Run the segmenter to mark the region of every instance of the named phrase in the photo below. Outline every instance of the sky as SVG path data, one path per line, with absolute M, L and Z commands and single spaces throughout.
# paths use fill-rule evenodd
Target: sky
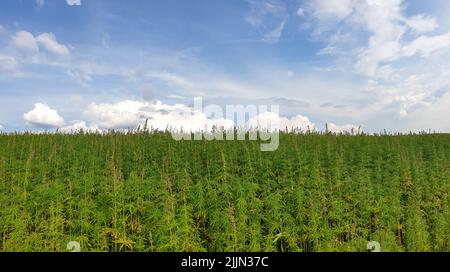
M 283 123 L 294 127 L 324 129 L 327 122 L 332 131 L 343 131 L 359 127 L 368 132 L 450 131 L 450 2 L 445 0 L 191 0 L 2 0 L 0 4 L 0 131 L 24 131 L 94 129 L 100 130 L 134 128 L 148 120 L 153 127 L 210 127 L 217 125 L 232 126 L 234 120 L 197 112 L 192 109 L 194 97 L 203 97 L 205 105 L 279 105 Z M 256 118 L 271 117 L 261 113 Z

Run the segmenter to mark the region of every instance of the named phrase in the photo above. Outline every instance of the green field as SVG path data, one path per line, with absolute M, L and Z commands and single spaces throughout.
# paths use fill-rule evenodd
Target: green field
M 174 141 L 168 133 L 112 134 L 108 135 L 90 134 L 67 135 L 51 134 L 0 135 L 0 251 L 65 251 L 68 241 L 79 241 L 83 251 L 185 251 L 365 251 L 367 242 L 371 240 L 379 241 L 383 251 L 450 251 L 450 134 L 354 136 L 324 134 L 280 134 L 280 148 L 275 152 L 261 152 L 258 141 Z

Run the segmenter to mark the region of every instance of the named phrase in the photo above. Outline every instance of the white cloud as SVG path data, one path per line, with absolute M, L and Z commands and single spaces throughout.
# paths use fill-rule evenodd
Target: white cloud
M 402 49 L 402 56 L 413 56 L 419 53 L 423 57 L 427 57 L 436 51 L 450 46 L 450 33 L 446 33 L 448 34 L 433 36 L 421 36 L 416 39 L 409 44 L 404 46 Z
M 64 119 L 60 116 L 56 110 L 52 109 L 46 105 L 41 103 L 36 103 L 33 109 L 29 112 L 24 114 L 23 117 L 27 124 L 32 125 L 38 127 L 47 128 L 56 127 L 60 127 L 64 125 Z
M 234 125 L 233 121 L 222 118 L 209 119 L 204 113 L 194 111 L 194 109 L 182 104 L 170 105 L 164 104 L 158 101 L 152 102 L 126 100 L 111 104 L 100 104 L 92 103 L 84 113 L 101 129 L 134 129 L 143 124 L 147 121 L 148 128 L 163 130 L 167 128 L 186 131 L 197 131 L 202 130 L 207 131 L 211 131 L 214 126 L 229 129 Z
M 432 17 L 421 14 L 422 15 L 417 15 L 410 18 L 406 20 L 406 24 L 413 30 L 417 33 L 419 33 L 419 34 L 433 31 L 438 27 L 438 23 L 436 19 Z
M 245 18 L 246 22 L 253 26 L 254 28 L 258 30 L 258 35 L 262 36 L 260 40 L 271 43 L 276 43 L 281 37 L 289 15 L 286 10 L 286 5 L 282 1 L 272 0 L 245 0 L 249 4 L 251 10 L 249 15 Z
M 66 3 L 70 6 L 80 6 L 81 4 L 81 0 L 66 0 Z
M 102 130 L 96 126 L 94 125 L 89 126 L 83 121 L 72 121 L 70 125 L 62 127 L 58 130 L 59 132 L 64 133 L 74 133 L 79 132 L 82 130 L 85 132 L 102 132 Z
M 10 73 L 14 73 L 18 71 L 20 67 L 20 65 L 17 60 L 13 57 L 0 55 L 0 72 Z
M 85 113 L 88 116 L 102 129 L 117 129 L 122 128 L 124 129 L 129 128 L 134 129 L 141 123 L 142 119 L 140 112 L 140 109 L 146 106 L 145 102 L 127 100 L 112 104 L 98 104 L 94 103 L 90 104 Z
M 305 13 L 304 9 L 300 7 L 300 9 L 299 7 L 296 14 L 298 15 L 296 16 L 302 17 L 306 14 Z
M 406 30 L 405 26 L 399 23 L 399 21 L 402 17 L 401 12 L 401 0 L 387 0 L 383 1 L 367 0 L 366 4 L 357 7 L 357 18 L 354 20 L 361 20 L 371 34 L 368 47 L 363 50 L 359 56 L 358 62 L 356 66 L 358 70 L 369 75 L 374 75 L 380 63 L 387 61 L 392 61 L 398 58 L 402 47 L 401 40 Z
M 66 56 L 70 55 L 70 51 L 65 45 L 58 43 L 54 34 L 50 33 L 43 33 L 35 37 L 33 34 L 27 31 L 17 31 L 11 38 L 9 43 L 10 47 L 20 54 L 21 57 L 25 59 L 36 56 L 40 52 L 40 48 L 42 48 L 54 55 L 59 56 Z
M 251 9 L 251 13 L 245 19 L 248 23 L 254 26 L 262 26 L 266 23 L 267 19 L 271 17 L 271 16 L 276 17 L 283 16 L 284 18 L 285 8 L 284 4 L 279 1 L 273 0 L 246 0 L 249 4 Z
M 322 20 L 333 19 L 341 19 L 345 18 L 351 14 L 353 10 L 353 4 L 354 4 L 352 0 L 315 0 L 310 2 L 310 9 L 312 9 L 313 16 L 317 18 Z
M 280 37 L 281 37 L 286 24 L 286 20 L 284 20 L 279 24 L 280 25 L 265 35 L 263 40 L 270 43 L 274 43 L 279 41 Z
M 230 95 L 231 94 L 242 96 L 244 95 L 249 96 L 261 95 L 261 88 L 257 88 L 253 85 L 248 84 L 226 76 L 209 71 L 203 67 L 200 73 L 197 69 L 195 73 L 182 74 L 167 72 L 151 72 L 149 73 L 145 71 L 132 73 L 129 77 L 129 81 L 146 83 L 141 86 L 149 90 L 153 90 L 153 86 L 162 86 L 165 88 L 169 88 L 171 92 L 175 87 L 178 93 L 179 91 L 190 95 L 189 96 L 195 95 L 200 96 L 207 96 L 212 93 L 217 93 Z M 193 67 L 192 62 L 190 67 Z
M 403 0 L 366 0 L 362 1 L 346 0 L 316 0 L 309 2 L 309 9 L 318 21 L 317 27 L 319 32 L 327 20 L 334 20 L 334 25 L 337 34 L 332 35 L 328 46 L 319 52 L 324 53 L 346 52 L 353 54 L 356 71 L 365 75 L 376 77 L 380 67 L 386 64 L 397 61 L 403 57 L 411 57 L 417 54 L 428 56 L 437 50 L 449 46 L 448 39 L 449 33 L 433 36 L 421 36 L 417 38 L 415 36 L 436 30 L 439 25 L 436 18 L 422 14 L 409 17 L 404 14 Z M 366 30 L 369 34 L 367 42 L 361 41 L 362 37 L 360 30 Z M 338 28 L 336 21 L 343 21 Z M 353 44 L 354 40 L 359 40 L 359 44 Z M 338 33 L 341 39 L 334 39 Z M 416 35 L 405 35 L 410 32 Z M 358 48 L 362 44 L 368 45 Z M 342 35 L 342 31 L 347 35 Z
M 431 104 L 421 108 L 414 112 L 408 115 L 406 122 L 409 129 L 422 130 L 428 131 L 428 129 L 435 130 L 439 132 L 450 132 L 450 124 L 449 120 L 450 112 L 450 92 L 447 92 L 442 98 Z
M 448 62 L 450 51 L 450 32 L 437 33 L 439 25 L 435 17 L 421 14 L 414 16 L 406 16 L 404 2 L 400 0 L 365 0 L 351 2 L 352 12 L 341 19 L 338 25 L 328 29 L 327 36 L 328 46 L 320 52 L 336 56 L 336 64 L 342 67 L 347 67 L 349 76 L 353 72 L 368 78 L 372 82 L 376 82 L 377 87 L 366 85 L 373 90 L 356 94 L 365 106 L 352 109 L 358 124 L 361 116 L 365 115 L 370 121 L 366 126 L 375 126 L 373 122 L 378 122 L 381 127 L 389 123 L 395 129 L 405 129 L 406 127 L 399 128 L 419 109 L 429 107 L 436 100 L 443 98 L 433 96 L 436 91 L 448 88 L 449 84 L 448 75 L 445 71 L 449 69 Z M 383 114 L 393 116 L 392 120 L 380 120 Z M 316 27 L 320 29 L 325 23 L 319 17 Z M 335 39 L 337 34 L 340 39 Z
M 6 47 L 0 49 L 0 72 L 4 73 L 0 75 L 1 76 L 6 76 L 22 77 L 27 74 L 21 70 L 22 67 L 31 64 L 56 65 L 62 65 L 64 64 L 56 62 L 55 56 L 58 57 L 71 55 L 69 49 L 64 45 L 57 43 L 55 36 L 51 33 L 43 33 L 35 37 L 33 34 L 27 31 L 21 30 L 12 34 Z M 75 72 L 70 75 L 81 80 L 87 77 L 83 74 L 78 74 Z M 51 54 L 45 54 L 45 52 L 50 52 Z
M 68 69 L 66 72 L 66 73 L 71 79 L 75 80 L 78 84 L 83 85 L 85 85 L 87 82 L 92 81 L 92 77 L 88 70 L 87 71 L 83 69 Z
M 55 36 L 51 33 L 42 33 L 36 37 L 36 40 L 39 44 L 41 46 L 47 50 L 47 51 L 56 55 L 62 56 L 66 56 L 70 55 L 70 51 L 69 50 L 65 45 L 58 43 Z
M 440 63 L 434 64 L 426 63 L 422 68 L 426 71 L 419 74 L 415 74 L 405 77 L 401 77 L 392 83 L 380 81 L 370 80 L 366 87 L 366 89 L 361 91 L 366 95 L 370 101 L 370 105 L 363 110 L 358 110 L 358 115 L 362 116 L 364 111 L 368 112 L 372 115 L 371 120 L 365 127 L 374 126 L 373 122 L 387 123 L 391 122 L 395 127 L 392 129 L 399 130 L 406 130 L 408 126 L 403 126 L 415 112 L 420 111 L 424 108 L 435 107 L 431 105 L 437 104 L 443 99 L 442 96 L 450 86 L 450 68 L 444 68 Z M 429 125 L 439 125 L 430 121 Z M 385 114 L 387 119 L 380 116 Z M 441 60 L 445 63 L 446 57 Z M 425 64 L 421 63 L 417 65 L 424 65 Z M 445 116 L 444 110 L 443 115 Z
M 30 32 L 24 31 L 17 31 L 12 37 L 10 41 L 10 46 L 17 50 L 20 53 L 28 55 L 33 55 L 38 53 L 39 49 L 38 45 L 34 37 Z
M 104 132 L 111 129 L 121 130 L 122 129 L 135 129 L 139 126 L 142 128 L 147 121 L 147 129 L 162 130 L 168 129 L 188 132 L 201 131 L 206 131 L 210 132 L 216 128 L 223 128 L 230 131 L 234 126 L 234 121 L 218 116 L 210 118 L 205 113 L 196 111 L 192 107 L 182 104 L 168 105 L 159 101 L 153 102 L 134 100 L 124 100 L 116 103 L 90 104 L 84 112 L 89 122 L 85 121 L 72 121 L 68 125 L 64 125 L 64 120 L 56 111 L 41 103 L 37 103 L 32 111 L 24 114 L 25 121 L 30 125 L 42 128 L 59 128 L 58 132 L 65 133 L 75 133 L 81 130 L 91 132 Z M 264 112 L 251 118 L 244 124 L 244 128 L 249 129 L 257 129 L 273 131 L 286 129 L 297 132 L 316 131 L 316 126 L 308 118 L 302 115 L 296 115 L 290 118 L 280 116 L 273 112 Z M 336 133 L 355 133 L 359 132 L 358 126 L 352 125 L 337 125 L 333 123 L 328 125 L 329 131 Z
M 373 34 L 369 40 L 369 46 L 362 53 L 359 57 L 359 61 L 357 64 L 357 69 L 369 75 L 376 75 L 380 64 L 384 62 L 392 62 L 404 57 L 411 57 L 417 54 L 424 56 L 428 56 L 439 49 L 450 46 L 450 33 L 433 36 L 422 36 L 408 41 L 404 35 L 409 28 L 417 33 L 423 33 L 432 31 L 438 27 L 437 23 L 434 18 L 421 15 L 405 19 L 402 13 L 402 0 L 394 0 L 377 2 L 368 0 L 368 5 L 364 8 L 363 15 L 365 19 L 367 27 Z M 406 25 L 401 22 L 406 21 Z
M 0 126 L 0 130 L 3 130 L 4 128 L 1 124 Z
M 328 131 L 334 133 L 347 133 L 354 134 L 359 133 L 361 132 L 361 128 L 358 126 L 350 124 L 344 125 L 337 125 L 333 123 L 329 123 L 328 126 Z
M 170 129 L 188 131 L 212 131 L 214 127 L 218 128 L 231 129 L 235 126 L 233 121 L 219 116 L 219 118 L 209 118 L 205 113 L 196 111 L 191 107 L 181 104 L 170 105 L 164 104 L 160 101 L 152 102 L 125 100 L 117 103 L 109 104 L 100 104 L 92 103 L 85 112 L 86 116 L 92 121 L 91 127 L 108 130 L 109 129 L 134 129 L 142 125 L 147 121 L 147 127 L 160 130 Z M 282 117 L 273 112 L 265 112 L 251 118 L 245 123 L 244 127 L 248 129 L 279 130 L 293 130 L 300 131 L 315 130 L 315 125 L 308 118 L 301 115 L 298 115 L 291 118 Z M 78 123 L 79 127 L 85 129 L 86 125 L 82 123 Z
M 190 80 L 182 76 L 176 74 L 164 72 L 159 72 L 161 73 L 152 73 L 150 76 L 151 78 L 156 79 L 162 80 L 169 83 L 170 84 L 178 86 L 184 89 L 186 89 L 190 90 L 196 87 L 196 84 L 194 83 Z
M 287 129 L 289 131 L 311 131 L 315 129 L 315 125 L 306 117 L 299 115 L 295 116 L 291 119 L 284 117 L 279 116 L 276 112 L 265 112 L 253 117 L 247 122 L 246 127 L 248 129 L 258 129 L 272 131 L 283 130 Z

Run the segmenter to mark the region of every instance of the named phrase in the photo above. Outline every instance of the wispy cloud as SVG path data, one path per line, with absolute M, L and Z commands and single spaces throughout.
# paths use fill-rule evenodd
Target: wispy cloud
M 271 43 L 278 42 L 280 38 L 282 35 L 284 28 L 286 24 L 286 20 L 283 20 L 278 27 L 266 34 L 264 36 L 263 40 Z
M 81 0 L 66 0 L 66 3 L 70 6 L 80 6 L 81 4 Z
M 246 0 L 250 6 L 251 10 L 249 15 L 244 19 L 256 29 L 261 36 L 261 40 L 266 42 L 273 43 L 278 42 L 281 37 L 288 18 L 288 14 L 285 3 L 283 1 L 273 0 L 262 0 L 264 1 Z

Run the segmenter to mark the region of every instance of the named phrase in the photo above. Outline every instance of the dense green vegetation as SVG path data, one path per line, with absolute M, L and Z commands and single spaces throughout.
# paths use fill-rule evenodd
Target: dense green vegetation
M 253 141 L 174 141 L 168 133 L 112 134 L 107 135 L 83 134 L 74 135 L 44 134 L 0 135 L 0 251 L 65 251 L 67 242 L 74 240 L 80 242 L 83 251 L 364 251 L 369 240 L 379 241 L 383 251 L 450 251 L 450 135 L 364 135 L 352 136 L 325 134 L 282 134 L 277 152 L 260 152 L 260 143 Z

